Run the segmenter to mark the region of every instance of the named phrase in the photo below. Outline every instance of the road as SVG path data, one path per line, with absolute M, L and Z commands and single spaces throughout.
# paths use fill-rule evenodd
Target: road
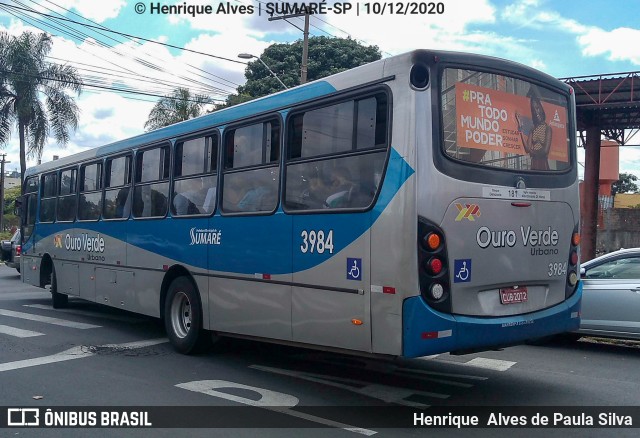
M 73 299 L 67 309 L 53 310 L 47 291 L 22 284 L 15 270 L 0 266 L 0 386 L 3 406 L 22 407 L 143 407 L 156 406 L 181 407 L 167 410 L 155 425 L 188 425 L 192 414 L 196 421 L 236 427 L 211 430 L 199 428 L 107 429 L 64 429 L 64 436 L 254 436 L 258 426 L 262 436 L 424 436 L 426 428 L 413 428 L 391 429 L 382 427 L 379 420 L 398 406 L 426 413 L 466 408 L 457 412 L 474 413 L 474 407 L 493 406 L 640 406 L 640 343 L 608 344 L 585 340 L 565 345 L 523 346 L 462 356 L 441 355 L 409 360 L 363 358 L 234 339 L 219 350 L 195 356 L 178 355 L 168 343 L 162 328 L 157 320 Z M 637 436 L 637 429 L 565 429 L 437 429 L 436 436 L 493 436 L 499 433 L 514 433 L 520 436 Z M 10 429 L 11 436 L 60 436 L 59 429 Z M 7 436 L 7 430 L 0 429 L 0 436 Z

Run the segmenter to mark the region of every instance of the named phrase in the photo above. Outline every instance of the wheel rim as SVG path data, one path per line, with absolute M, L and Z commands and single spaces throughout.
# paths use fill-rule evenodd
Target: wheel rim
M 191 304 L 187 295 L 182 291 L 177 292 L 172 301 L 171 310 L 171 321 L 174 333 L 181 339 L 186 337 L 189 333 L 191 328 L 192 322 Z

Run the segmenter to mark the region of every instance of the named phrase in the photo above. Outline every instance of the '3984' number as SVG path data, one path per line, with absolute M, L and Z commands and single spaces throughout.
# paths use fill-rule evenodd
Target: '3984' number
M 314 230 L 308 231 L 304 229 L 301 233 L 302 243 L 300 249 L 302 253 L 314 253 L 322 254 L 325 252 L 332 254 L 334 249 L 333 242 L 333 230 L 329 230 L 326 234 L 323 230 L 316 231 Z

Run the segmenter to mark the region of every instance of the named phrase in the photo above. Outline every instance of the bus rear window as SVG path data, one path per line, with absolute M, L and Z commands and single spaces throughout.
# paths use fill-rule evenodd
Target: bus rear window
M 570 168 L 570 155 L 568 102 L 565 96 L 538 85 L 522 80 L 493 73 L 449 68 L 444 70 L 441 85 L 442 126 L 445 154 L 451 158 L 474 164 L 520 171 L 564 171 Z

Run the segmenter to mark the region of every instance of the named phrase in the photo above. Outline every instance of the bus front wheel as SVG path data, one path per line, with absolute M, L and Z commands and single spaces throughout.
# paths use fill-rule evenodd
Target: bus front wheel
M 211 335 L 203 330 L 202 317 L 202 307 L 197 290 L 191 279 L 184 277 L 178 277 L 170 284 L 167 294 L 164 307 L 164 319 L 166 332 L 174 348 L 181 353 L 190 354 L 204 351 L 211 346 Z
M 51 278 L 51 287 L 50 289 L 52 297 L 52 306 L 54 309 L 58 309 L 67 307 L 68 303 L 68 296 L 64 294 L 58 292 L 56 272 L 54 267 L 52 267 Z

